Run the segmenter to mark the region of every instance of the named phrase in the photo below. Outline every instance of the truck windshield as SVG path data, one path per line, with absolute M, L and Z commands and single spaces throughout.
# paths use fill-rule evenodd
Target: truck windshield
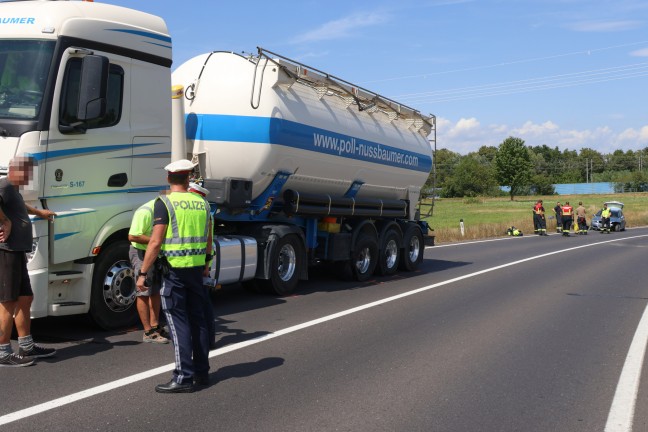
M 0 118 L 25 119 L 36 119 L 39 114 L 43 98 L 43 92 L 45 87 L 55 45 L 55 41 L 25 40 L 0 40 Z

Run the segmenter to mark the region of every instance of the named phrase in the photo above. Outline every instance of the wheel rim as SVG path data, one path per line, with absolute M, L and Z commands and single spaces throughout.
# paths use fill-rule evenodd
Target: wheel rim
M 396 266 L 398 258 L 398 245 L 396 241 L 392 239 L 386 244 L 385 251 L 386 265 L 388 269 L 394 268 Z
M 420 246 L 419 237 L 415 235 L 413 235 L 410 240 L 409 251 L 409 258 L 411 262 L 416 262 L 419 256 L 420 252 Z
M 112 265 L 106 274 L 103 287 L 103 297 L 106 305 L 112 312 L 122 312 L 128 309 L 134 303 L 136 291 L 134 285 L 133 271 L 127 261 L 118 261 Z
M 281 248 L 278 255 L 278 260 L 277 273 L 279 277 L 282 281 L 286 282 L 291 280 L 295 272 L 296 266 L 296 252 L 293 246 L 289 244 L 284 244 Z
M 369 247 L 364 247 L 366 248 L 361 249 L 357 258 L 356 263 L 356 267 L 359 273 L 363 274 L 367 272 L 371 264 L 371 253 Z

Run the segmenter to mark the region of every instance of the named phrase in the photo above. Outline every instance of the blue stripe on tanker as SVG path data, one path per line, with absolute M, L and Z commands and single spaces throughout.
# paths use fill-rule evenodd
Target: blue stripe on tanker
M 279 118 L 221 115 L 192 114 L 186 115 L 186 135 L 187 139 L 210 141 L 243 142 L 280 145 L 305 150 L 402 168 L 415 171 L 427 172 L 431 170 L 432 160 L 429 155 L 407 151 L 403 149 L 361 139 L 296 122 Z M 335 140 L 340 139 L 353 143 L 349 152 L 343 151 L 338 147 L 317 146 L 314 142 L 314 135 L 329 137 Z M 372 155 L 359 154 L 358 148 L 365 150 L 371 148 Z M 415 165 L 406 162 L 415 161 Z

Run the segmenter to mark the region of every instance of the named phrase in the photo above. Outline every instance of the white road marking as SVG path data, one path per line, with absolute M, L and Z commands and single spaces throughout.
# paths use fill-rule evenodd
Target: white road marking
M 621 373 L 605 428 L 605 432 L 631 432 L 632 430 L 635 407 L 640 381 L 644 358 L 648 341 L 648 305 L 644 312 L 634 336 Z
M 246 341 L 233 344 L 210 352 L 209 357 L 212 358 L 304 329 L 329 321 L 400 299 L 413 295 L 501 269 L 549 256 L 604 244 L 639 238 L 648 237 L 648 234 L 598 242 L 546 253 L 500 265 L 447 280 L 366 304 L 290 327 Z M 60 407 L 152 377 L 173 370 L 175 364 L 168 364 L 79 392 L 4 415 L 0 417 L 0 426 Z M 630 417 L 634 411 L 634 404 L 636 397 L 636 390 L 631 401 L 625 400 L 618 403 L 624 408 L 630 403 L 632 406 Z M 627 393 L 625 384 L 620 381 L 616 392 L 619 393 L 619 387 L 623 388 L 623 394 Z M 635 339 L 648 338 L 648 332 L 643 331 L 639 337 L 635 334 Z M 645 350 L 646 343 L 645 339 L 637 350 L 643 347 L 641 359 Z M 640 366 L 636 378 L 636 384 L 633 380 L 632 385 L 638 385 Z M 627 431 L 632 429 L 617 429 Z M 643 322 L 646 318 L 644 313 Z M 632 346 L 635 346 L 634 340 Z
M 470 241 L 459 242 L 453 243 L 443 244 L 432 246 L 428 246 L 424 249 L 435 249 L 447 247 L 453 247 L 471 244 L 483 243 L 487 242 L 502 241 L 508 240 L 517 239 L 531 238 L 533 236 L 511 237 L 505 237 L 501 238 L 489 239 Z
M 426 246 L 425 249 L 436 249 L 446 247 L 454 247 L 472 244 L 488 242 L 509 240 L 516 239 L 526 239 L 540 237 L 536 234 L 525 235 L 527 236 L 516 237 L 510 236 L 498 238 L 469 241 L 460 241 L 452 243 L 442 244 L 437 245 L 433 246 Z M 635 229 L 646 228 L 644 226 L 631 227 L 626 228 L 626 231 Z M 561 235 L 560 233 L 547 233 L 548 236 Z M 591 233 L 597 232 L 599 231 L 591 230 Z M 572 237 L 573 236 L 577 235 L 572 233 Z

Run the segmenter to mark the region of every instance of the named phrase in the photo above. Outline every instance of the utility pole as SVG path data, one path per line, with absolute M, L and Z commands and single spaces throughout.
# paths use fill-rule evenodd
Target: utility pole
M 638 152 L 639 154 L 639 172 L 642 172 L 643 170 L 642 160 L 643 150 L 639 150 Z
M 590 161 L 590 182 L 594 183 L 593 182 L 593 158 L 591 158 Z

